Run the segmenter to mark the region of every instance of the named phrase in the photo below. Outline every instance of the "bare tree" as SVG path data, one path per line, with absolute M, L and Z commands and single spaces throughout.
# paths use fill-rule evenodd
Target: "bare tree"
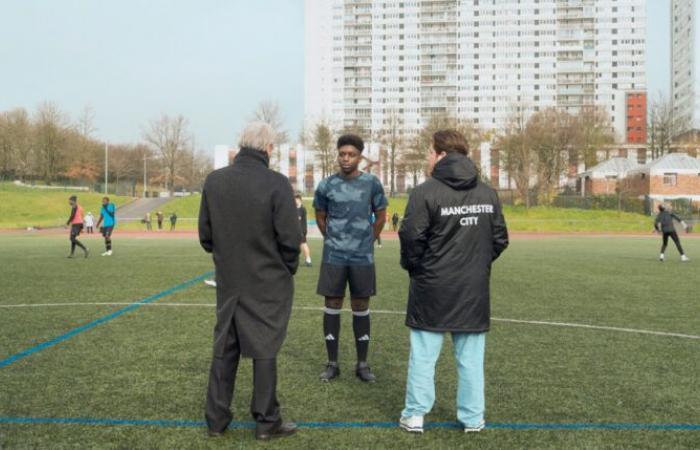
M 559 186 L 560 177 L 566 172 L 569 160 L 569 152 L 575 143 L 577 132 L 575 118 L 566 112 L 550 107 L 531 116 L 526 125 L 526 137 L 527 145 L 531 146 L 536 156 L 538 191 L 542 196 L 545 203 L 550 203 L 553 194 Z
M 148 128 L 144 133 L 144 140 L 158 152 L 162 160 L 165 171 L 165 184 L 171 195 L 174 191 L 176 178 L 182 156 L 187 149 L 188 143 L 187 120 L 181 115 L 174 117 L 170 117 L 164 114 L 158 119 L 151 121 Z
M 92 107 L 88 105 L 84 107 L 80 115 L 76 124 L 76 128 L 78 132 L 82 137 L 86 139 L 90 139 L 97 129 L 94 125 L 95 113 Z
M 518 192 L 524 203 L 527 209 L 530 207 L 530 185 L 532 177 L 537 172 L 537 155 L 528 141 L 527 126 L 524 108 L 521 107 L 510 116 L 504 132 L 498 139 L 498 145 L 502 156 L 501 159 L 505 169 L 514 181 Z
M 285 130 L 280 109 L 278 103 L 270 100 L 266 100 L 259 103 L 252 115 L 251 119 L 266 122 L 272 127 L 276 134 L 275 145 L 275 151 L 272 158 L 271 165 L 274 167 L 279 168 L 281 157 L 281 145 L 287 143 L 289 140 L 289 133 Z
M 688 128 L 689 122 L 687 116 L 677 116 L 674 112 L 671 102 L 660 93 L 651 105 L 648 117 L 648 131 L 649 147 L 651 151 L 653 160 L 670 152 L 675 138 L 684 132 Z
M 385 120 L 384 126 L 379 132 L 379 136 L 382 143 L 386 148 L 389 168 L 390 190 L 390 197 L 394 197 L 396 189 L 396 179 L 397 159 L 399 156 L 404 142 L 403 129 L 403 120 L 393 109 Z
M 405 171 L 405 173 L 411 175 L 413 182 L 413 187 L 417 186 L 419 175 L 425 172 L 426 168 L 426 160 L 428 148 L 423 146 L 424 145 L 420 134 L 410 139 L 409 143 L 402 154 L 401 153 L 400 164 L 401 169 Z
M 14 175 L 23 178 L 29 175 L 33 172 L 35 165 L 35 160 L 32 147 L 32 137 L 31 122 L 25 109 L 18 108 L 4 113 L 0 113 L 0 176 L 9 176 Z
M 575 144 L 571 150 L 572 161 L 578 161 L 583 160 L 586 168 L 594 166 L 598 163 L 598 158 L 597 154 L 599 150 L 608 148 L 614 141 L 614 134 L 610 119 L 607 113 L 603 108 L 597 107 L 588 107 L 581 110 L 576 117 L 576 127 L 578 131 L 576 135 Z
M 66 155 L 66 131 L 68 127 L 68 119 L 66 115 L 58 109 L 56 105 L 50 102 L 45 102 L 40 104 L 36 112 L 34 130 L 36 147 L 38 159 L 40 175 L 48 185 L 54 181 L 57 176 L 68 163 Z
M 332 130 L 326 122 L 322 121 L 315 125 L 312 136 L 311 142 L 316 154 L 317 159 L 319 160 L 321 165 L 322 177 L 324 178 L 330 175 L 334 166 L 333 140 L 334 138 Z

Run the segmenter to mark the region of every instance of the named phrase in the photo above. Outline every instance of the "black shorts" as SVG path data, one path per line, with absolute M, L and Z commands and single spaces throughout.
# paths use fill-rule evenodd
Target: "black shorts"
M 305 234 L 302 235 L 302 241 L 300 242 L 304 243 L 307 243 L 307 235 Z
M 114 227 L 112 226 L 108 226 L 110 227 L 102 227 L 101 232 L 103 236 L 103 237 L 107 238 L 111 237 L 113 230 Z
M 79 236 L 83 228 L 83 224 L 73 224 L 71 225 L 70 234 L 70 239 L 74 239 Z
M 338 265 L 322 263 L 319 278 L 317 289 L 317 294 L 325 297 L 342 298 L 345 296 L 346 284 L 349 285 L 350 294 L 352 298 L 367 298 L 376 295 L 376 283 L 375 264 L 363 265 Z

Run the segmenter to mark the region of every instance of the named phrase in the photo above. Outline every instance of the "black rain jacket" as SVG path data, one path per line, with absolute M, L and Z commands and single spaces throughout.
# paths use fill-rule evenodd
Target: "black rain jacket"
M 492 262 L 508 247 L 508 233 L 496 191 L 479 181 L 475 165 L 467 156 L 457 153 L 450 153 L 435 165 L 432 178 L 415 188 L 410 197 L 399 232 L 401 247 L 401 266 L 409 272 L 410 280 L 406 325 L 412 328 L 440 332 L 487 332 L 490 324 L 490 275 Z

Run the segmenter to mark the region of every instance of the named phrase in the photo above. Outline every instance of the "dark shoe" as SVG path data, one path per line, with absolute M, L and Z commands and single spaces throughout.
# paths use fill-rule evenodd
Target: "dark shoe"
M 333 379 L 339 377 L 340 373 L 339 366 L 335 363 L 328 363 L 325 370 L 320 375 L 320 380 L 324 382 L 328 382 Z
M 292 422 L 283 422 L 277 427 L 269 431 L 256 431 L 256 439 L 259 440 L 265 441 L 276 438 L 281 438 L 293 435 L 298 429 L 296 424 Z
M 214 431 L 210 429 L 208 429 L 207 433 L 208 437 L 213 438 L 221 437 L 224 435 L 224 431 Z
M 306 267 L 312 267 L 312 263 L 308 262 L 305 262 L 304 265 Z
M 75 255 L 71 254 L 66 257 L 70 259 L 74 258 L 74 256 Z
M 358 363 L 356 369 L 356 375 L 362 382 L 373 383 L 377 381 L 375 376 L 366 362 Z

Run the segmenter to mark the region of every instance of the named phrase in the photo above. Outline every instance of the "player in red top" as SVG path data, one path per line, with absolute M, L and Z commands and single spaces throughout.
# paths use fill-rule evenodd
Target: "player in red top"
M 89 254 L 89 249 L 76 239 L 80 234 L 83 228 L 83 208 L 77 203 L 77 197 L 74 195 L 69 198 L 69 203 L 71 206 L 71 213 L 66 225 L 70 225 L 70 233 L 71 251 L 68 257 L 73 259 L 76 245 L 84 251 L 84 257 L 87 258 Z

